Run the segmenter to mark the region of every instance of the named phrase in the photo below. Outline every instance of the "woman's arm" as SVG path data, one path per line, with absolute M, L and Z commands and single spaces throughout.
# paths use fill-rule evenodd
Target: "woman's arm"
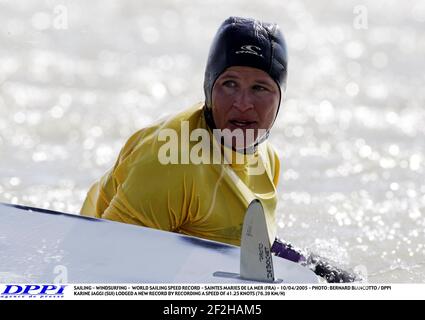
M 321 276 L 329 283 L 343 283 L 359 281 L 361 280 L 357 275 L 351 272 L 343 270 L 337 267 L 333 266 L 331 262 L 324 258 L 312 253 L 306 254 L 295 248 L 290 244 L 276 238 L 271 249 L 274 254 L 279 257 L 295 262 L 299 263 L 308 267 L 317 275 Z

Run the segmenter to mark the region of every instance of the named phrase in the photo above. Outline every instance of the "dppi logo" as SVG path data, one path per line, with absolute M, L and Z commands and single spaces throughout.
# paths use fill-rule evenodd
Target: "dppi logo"
M 59 298 L 63 297 L 66 285 L 7 285 L 4 291 L 0 293 L 0 297 L 41 297 L 45 298 L 48 297 L 55 297 Z

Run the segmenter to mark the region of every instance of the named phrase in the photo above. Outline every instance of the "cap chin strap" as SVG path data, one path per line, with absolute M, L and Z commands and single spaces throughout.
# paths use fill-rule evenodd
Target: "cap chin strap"
M 268 139 L 271 130 L 267 130 L 265 134 L 257 139 L 254 144 L 251 145 L 245 148 L 237 149 L 232 146 L 233 147 L 231 147 L 233 151 L 245 154 L 252 154 L 256 152 L 257 150 L 258 145 Z M 213 118 L 212 112 L 211 108 L 209 108 L 205 105 L 204 104 L 203 110 L 206 122 L 211 131 L 212 131 L 217 128 Z M 220 140 L 221 145 L 228 146 L 224 144 L 224 139 L 220 139 Z

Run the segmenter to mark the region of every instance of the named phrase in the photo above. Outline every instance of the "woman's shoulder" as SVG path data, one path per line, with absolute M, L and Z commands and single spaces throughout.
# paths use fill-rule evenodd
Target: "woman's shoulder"
M 180 164 L 181 156 L 181 143 L 186 125 L 188 133 L 197 126 L 202 114 L 202 104 L 197 104 L 189 108 L 167 118 L 162 119 L 151 125 L 139 130 L 132 135 L 126 142 L 120 153 L 118 161 L 119 171 L 142 170 L 149 168 L 154 169 L 160 175 L 162 173 L 170 175 L 172 171 L 174 175 L 191 173 L 195 175 L 199 166 L 193 166 L 189 163 Z M 174 151 L 178 161 L 176 163 L 168 161 L 174 157 L 169 156 L 170 151 Z M 173 137 L 176 141 L 170 141 Z M 167 150 L 169 149 L 175 149 L 177 150 Z
M 120 158 L 124 159 L 137 150 L 146 146 L 148 146 L 155 142 L 158 142 L 158 138 L 161 136 L 161 132 L 166 133 L 170 130 L 175 132 L 179 137 L 186 122 L 189 126 L 189 130 L 190 130 L 197 126 L 202 116 L 202 103 L 198 103 L 177 113 L 172 115 L 167 115 L 159 119 L 153 123 L 145 127 L 138 130 L 129 137 L 123 147 L 120 154 Z

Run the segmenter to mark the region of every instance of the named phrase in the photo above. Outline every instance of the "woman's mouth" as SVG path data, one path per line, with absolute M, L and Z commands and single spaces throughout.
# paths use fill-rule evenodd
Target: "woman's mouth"
M 234 119 L 236 120 L 230 120 L 229 122 L 235 127 L 243 129 L 250 128 L 254 128 L 254 126 L 256 123 L 256 121 L 242 120 L 238 120 Z

